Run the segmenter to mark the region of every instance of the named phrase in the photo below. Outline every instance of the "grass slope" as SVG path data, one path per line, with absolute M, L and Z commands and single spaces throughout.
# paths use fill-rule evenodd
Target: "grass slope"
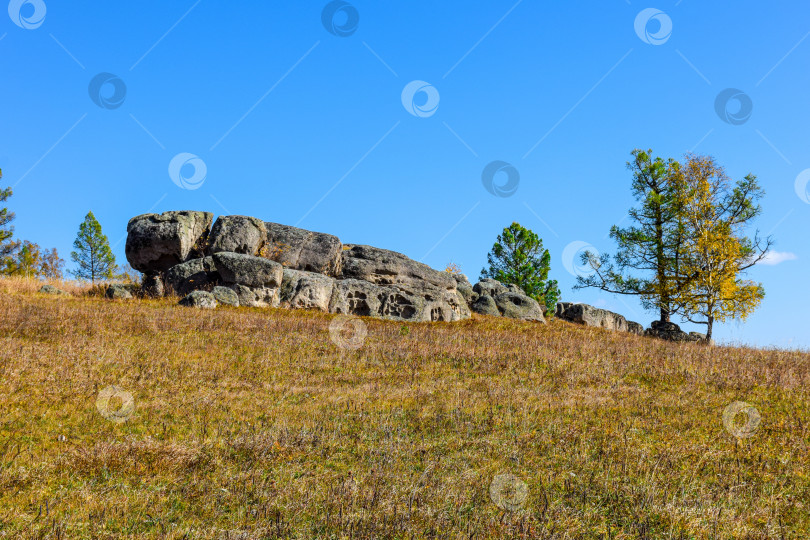
M 368 338 L 358 351 L 339 349 L 329 338 L 328 325 L 333 316 L 313 312 L 247 309 L 190 310 L 168 300 L 115 302 L 87 296 L 53 297 L 36 293 L 39 283 L 0 279 L 0 537 L 71 538 L 698 538 L 807 538 L 810 534 L 810 457 L 808 453 L 810 354 L 671 343 L 552 321 L 548 326 L 482 317 L 459 323 L 409 324 L 366 319 Z M 755 405 L 763 420 L 752 437 L 737 440 L 723 427 L 722 411 L 736 399 Z M 493 477 L 509 472 L 526 484 L 529 493 L 521 509 L 502 511 L 489 497 Z M 100 391 L 112 384 L 132 394 L 135 408 L 128 421 L 119 424 L 102 416 L 95 405 Z

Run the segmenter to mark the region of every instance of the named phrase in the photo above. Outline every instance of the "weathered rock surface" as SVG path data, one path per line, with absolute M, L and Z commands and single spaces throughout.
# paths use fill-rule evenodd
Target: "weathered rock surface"
M 278 287 L 251 287 L 239 284 L 232 284 L 227 286 L 235 292 L 238 298 L 240 306 L 265 308 L 270 307 L 280 307 L 280 296 Z
M 482 279 L 473 286 L 473 291 L 480 295 L 486 295 L 493 298 L 499 294 L 509 292 L 509 289 L 505 285 L 498 281 L 493 279 Z
M 653 337 L 669 341 L 678 342 L 705 342 L 706 338 L 705 334 L 695 332 L 685 333 L 677 324 L 670 322 L 653 321 L 650 328 L 644 331 L 645 336 Z
M 644 326 L 639 323 L 631 321 L 628 321 L 628 332 L 637 335 L 644 335 Z
M 380 285 L 416 285 L 426 283 L 447 290 L 456 290 L 456 281 L 450 273 L 438 271 L 422 263 L 413 260 L 400 253 L 364 245 L 349 245 L 345 246 L 342 256 L 343 262 L 342 275 L 343 279 L 359 279 Z
M 236 215 L 237 216 L 220 216 L 213 225 L 209 238 L 209 250 L 210 254 L 221 252 L 231 252 L 252 255 L 257 255 L 266 241 L 267 232 L 264 222 L 256 218 Z
M 158 298 L 164 296 L 165 292 L 165 286 L 163 276 L 158 273 L 151 273 L 143 275 L 141 286 L 141 292 L 143 296 L 151 298 Z
M 301 270 L 319 273 L 338 278 L 340 274 L 342 244 L 338 238 L 332 235 L 310 231 L 294 227 L 271 222 L 265 222 L 266 236 L 266 244 L 265 249 L 267 258 L 277 262 L 290 269 Z
M 69 295 L 69 293 L 56 287 L 49 284 L 46 284 L 41 287 L 38 292 L 45 294 L 62 295 Z
M 266 258 L 228 252 L 222 252 L 212 255 L 214 265 L 223 282 L 228 285 L 236 284 L 254 288 L 272 288 L 276 289 L 281 286 L 283 277 L 283 268 L 281 264 Z
M 298 270 L 284 269 L 280 297 L 281 306 L 296 309 L 317 309 L 323 311 L 329 311 L 330 302 L 335 281 L 333 278 L 321 274 Z
M 125 249 L 127 259 L 132 267 L 140 272 L 149 273 L 163 272 L 195 255 L 196 250 L 201 257 L 202 245 L 206 240 L 214 214 L 206 212 L 186 211 L 173 211 L 160 214 L 146 214 L 135 217 L 130 220 L 127 227 L 128 234 Z
M 220 281 L 220 275 L 215 266 L 213 257 L 209 256 L 204 258 L 194 259 L 188 261 L 174 266 L 166 272 L 165 279 L 167 287 L 177 295 L 184 296 L 194 290 L 209 290 Z
M 568 321 L 593 327 L 602 328 L 615 331 L 628 331 L 628 324 L 626 319 L 621 315 L 585 304 L 573 304 L 563 311 L 559 318 Z
M 211 293 L 219 305 L 226 305 L 234 307 L 239 307 L 239 298 L 236 292 L 229 288 L 221 286 L 216 286 L 212 289 Z
M 495 316 L 500 316 L 501 314 L 494 299 L 489 294 L 480 294 L 471 306 L 471 310 L 476 313 L 484 315 Z
M 214 296 L 210 292 L 198 290 L 192 292 L 180 300 L 179 304 L 186 307 L 190 307 L 206 309 L 213 309 L 217 307 L 217 302 Z
M 573 305 L 574 305 L 574 303 L 568 302 L 558 302 L 556 306 L 555 315 L 555 317 L 560 318 L 562 318 L 562 315 L 565 311 L 567 309 Z
M 121 284 L 110 284 L 106 290 L 105 294 L 106 298 L 111 299 L 132 299 L 133 297 L 132 293 L 129 287 Z
M 541 305 L 535 300 L 527 295 L 512 291 L 498 294 L 493 298 L 501 315 L 505 317 L 517 319 L 534 321 L 546 323 Z
M 467 278 L 467 277 L 462 274 L 454 274 L 453 276 L 456 281 L 456 285 L 457 289 L 468 305 L 472 305 L 478 297 L 478 293 L 475 292 L 472 285 Z
M 385 288 L 362 280 L 346 279 L 335 281 L 329 308 L 329 312 L 361 316 L 381 316 L 383 304 L 387 293 Z

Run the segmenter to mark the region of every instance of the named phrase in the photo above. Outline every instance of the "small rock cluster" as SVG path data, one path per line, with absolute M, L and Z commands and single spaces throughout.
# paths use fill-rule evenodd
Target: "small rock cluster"
M 483 280 L 473 286 L 466 277 L 436 270 L 396 252 L 365 245 L 343 244 L 337 237 L 245 216 L 221 216 L 214 221 L 211 212 L 174 211 L 161 214 L 146 214 L 132 218 L 127 226 L 126 256 L 131 266 L 145 275 L 140 292 L 153 297 L 175 294 L 182 297 L 181 305 L 214 309 L 217 305 L 317 309 L 325 312 L 413 321 L 455 321 L 468 319 L 473 311 L 490 315 L 545 322 L 544 307 L 514 286 L 507 287 L 493 280 Z
M 681 330 L 677 323 L 653 321 L 650 328 L 646 329 L 639 323 L 627 320 L 622 315 L 585 304 L 578 304 L 562 302 L 557 304 L 555 316 L 560 319 L 592 327 L 603 328 L 614 331 L 619 331 L 677 342 L 706 342 L 705 334 L 694 332 L 687 333 Z

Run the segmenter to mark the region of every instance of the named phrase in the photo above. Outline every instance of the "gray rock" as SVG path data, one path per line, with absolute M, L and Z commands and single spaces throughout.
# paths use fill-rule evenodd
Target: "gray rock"
M 221 252 L 232 252 L 250 255 L 257 255 L 265 243 L 267 232 L 264 222 L 256 218 L 244 216 L 220 216 L 213 225 L 210 235 L 209 250 L 211 254 Z
M 453 276 L 456 280 L 456 286 L 458 291 L 462 296 L 469 307 L 478 297 L 478 293 L 474 292 L 473 288 L 465 275 L 461 274 L 454 274 Z
M 279 263 L 262 257 L 226 252 L 221 252 L 213 255 L 214 265 L 223 282 L 228 285 L 241 285 L 252 288 L 271 288 L 276 289 L 281 286 L 283 277 L 283 267 Z
M 177 295 L 184 296 L 194 290 L 209 290 L 220 281 L 220 275 L 216 268 L 213 257 L 208 257 L 193 259 L 188 261 L 174 266 L 168 270 L 165 277 L 165 281 L 168 288 Z
M 509 292 L 509 289 L 502 283 L 493 279 L 482 279 L 473 286 L 473 290 L 480 295 L 486 295 L 494 298 L 496 295 Z
M 265 308 L 270 307 L 279 307 L 280 303 L 279 287 L 252 287 L 239 284 L 231 284 L 227 287 L 231 289 L 236 293 L 240 306 Z
M 470 318 L 470 310 L 463 296 L 455 289 L 445 289 L 425 283 L 393 285 L 386 287 L 388 291 L 382 309 L 382 317 L 400 320 L 409 320 L 417 322 L 446 321 L 450 322 Z
M 210 292 L 197 290 L 192 292 L 180 300 L 179 304 L 186 307 L 190 307 L 206 309 L 213 309 L 217 307 L 217 302 L 214 296 Z
M 129 288 L 121 284 L 110 284 L 106 290 L 105 296 L 109 299 L 132 299 L 133 297 L 131 292 Z
M 670 322 L 653 321 L 650 328 L 646 329 L 643 335 L 674 342 L 698 342 L 706 340 L 706 336 L 697 332 L 687 333 L 682 330 L 677 324 Z
M 558 302 L 556 306 L 555 315 L 555 317 L 560 318 L 562 318 L 562 314 L 563 314 L 565 310 L 574 305 L 574 303 L 568 302 Z
M 165 292 L 165 286 L 163 276 L 158 273 L 149 273 L 143 275 L 141 286 L 141 292 L 144 297 L 157 298 L 164 296 Z
M 280 296 L 281 306 L 297 309 L 316 309 L 328 312 L 334 284 L 334 279 L 318 273 L 288 269 L 284 269 Z
M 163 272 L 176 265 L 194 257 L 201 256 L 213 217 L 212 213 L 191 211 L 174 211 L 161 214 L 145 214 L 132 218 L 128 224 L 125 251 L 127 259 L 133 268 L 144 273 L 152 273 Z
M 628 332 L 637 335 L 644 335 L 644 326 L 639 323 L 631 321 L 628 321 L 627 326 L 628 324 Z
M 314 272 L 336 277 L 340 277 L 342 243 L 335 236 L 265 221 L 266 237 L 265 256 L 291 269 Z
M 524 294 L 510 291 L 511 292 L 501 293 L 494 297 L 494 301 L 502 316 L 510 318 L 546 323 L 540 304 L 532 298 Z
M 382 313 L 382 307 L 389 291 L 385 288 L 362 280 L 347 279 L 335 281 L 329 306 L 330 313 L 338 313 L 351 315 L 380 317 Z
M 502 316 L 495 301 L 490 295 L 482 294 L 472 303 L 471 307 L 472 311 L 479 314 L 493 316 Z
M 380 285 L 417 285 L 425 283 L 447 290 L 456 290 L 456 281 L 450 273 L 438 271 L 422 263 L 413 260 L 399 253 L 364 245 L 346 245 L 342 254 L 343 262 L 342 275 L 344 279 L 359 279 Z
M 54 286 L 47 284 L 41 287 L 38 292 L 45 294 L 60 295 L 69 295 L 69 293 Z
M 236 292 L 229 288 L 221 286 L 215 286 L 211 292 L 211 293 L 219 305 L 226 305 L 234 307 L 239 307 L 239 298 Z
M 621 315 L 585 304 L 572 304 L 560 316 L 559 318 L 572 322 L 592 327 L 603 328 L 615 331 L 628 331 L 628 324 L 626 319 Z

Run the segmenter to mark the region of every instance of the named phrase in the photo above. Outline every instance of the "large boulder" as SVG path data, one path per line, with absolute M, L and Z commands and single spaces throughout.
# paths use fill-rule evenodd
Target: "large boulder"
M 214 264 L 223 283 L 233 290 L 237 294 L 240 306 L 261 307 L 277 307 L 281 304 L 279 292 L 283 279 L 283 267 L 278 263 L 265 258 L 228 252 L 221 252 L 213 255 Z
M 229 252 L 220 252 L 212 256 L 215 268 L 224 283 L 229 285 L 236 284 L 252 287 L 280 288 L 283 277 L 283 268 L 281 264 L 265 258 Z
M 105 294 L 106 298 L 111 299 L 133 299 L 132 288 L 123 284 L 110 284 L 107 288 Z
M 236 215 L 238 216 L 220 216 L 213 225 L 209 238 L 209 253 L 232 252 L 250 255 L 257 255 L 265 243 L 267 232 L 264 222 L 256 218 Z
M 561 318 L 566 309 L 567 309 L 575 304 L 571 302 L 559 302 L 556 304 L 555 317 L 557 318 Z
M 386 288 L 362 280 L 347 279 L 335 281 L 329 306 L 329 312 L 350 315 L 380 317 L 382 312 L 382 307 L 387 295 Z
M 220 276 L 214 263 L 213 257 L 208 257 L 193 259 L 188 261 L 174 266 L 166 272 L 165 279 L 166 284 L 171 291 L 178 295 L 183 296 L 194 290 L 199 290 L 204 289 L 209 290 L 220 281 Z
M 450 273 L 438 271 L 425 264 L 413 260 L 400 253 L 364 245 L 346 245 L 342 254 L 343 263 L 342 274 L 343 279 L 359 279 L 380 285 L 417 285 L 425 283 L 447 290 L 456 290 L 456 281 Z
M 186 307 L 191 307 L 205 309 L 213 309 L 217 307 L 217 302 L 214 296 L 210 292 L 197 290 L 199 291 L 194 291 L 180 300 L 179 304 Z
M 536 300 L 524 294 L 511 291 L 505 293 L 501 293 L 495 296 L 494 300 L 502 316 L 510 318 L 540 322 L 545 324 L 542 307 Z
M 499 317 L 501 314 L 495 301 L 489 294 L 483 294 L 478 296 L 471 306 L 472 311 L 479 314 Z
M 338 238 L 332 235 L 310 231 L 294 227 L 271 222 L 265 222 L 266 235 L 265 256 L 270 259 L 279 263 L 288 268 L 324 274 L 329 276 L 338 277 L 340 273 L 342 244 Z
M 364 280 L 347 279 L 335 281 L 329 308 L 330 312 L 417 322 L 444 321 L 453 321 L 470 318 L 470 311 L 462 296 L 455 290 L 442 289 L 428 284 L 392 285 L 388 286 L 375 284 Z
M 473 291 L 480 295 L 486 295 L 494 298 L 496 295 L 509 292 L 509 288 L 499 281 L 492 279 L 482 279 L 473 286 Z
M 127 259 L 134 269 L 146 273 L 160 273 L 191 258 L 201 257 L 214 214 L 206 212 L 188 211 L 172 211 L 161 214 L 145 214 L 132 218 L 128 224 L 125 251 Z
M 280 297 L 281 306 L 296 309 L 317 309 L 323 311 L 328 311 L 335 279 L 318 273 L 288 269 L 284 269 Z
M 211 292 L 212 295 L 219 305 L 226 305 L 234 307 L 239 307 L 239 298 L 236 292 L 229 288 L 221 286 L 215 286 Z
M 626 319 L 621 315 L 585 304 L 573 304 L 563 311 L 560 317 L 561 319 L 591 327 L 603 328 L 615 331 L 628 331 L 628 324 Z

